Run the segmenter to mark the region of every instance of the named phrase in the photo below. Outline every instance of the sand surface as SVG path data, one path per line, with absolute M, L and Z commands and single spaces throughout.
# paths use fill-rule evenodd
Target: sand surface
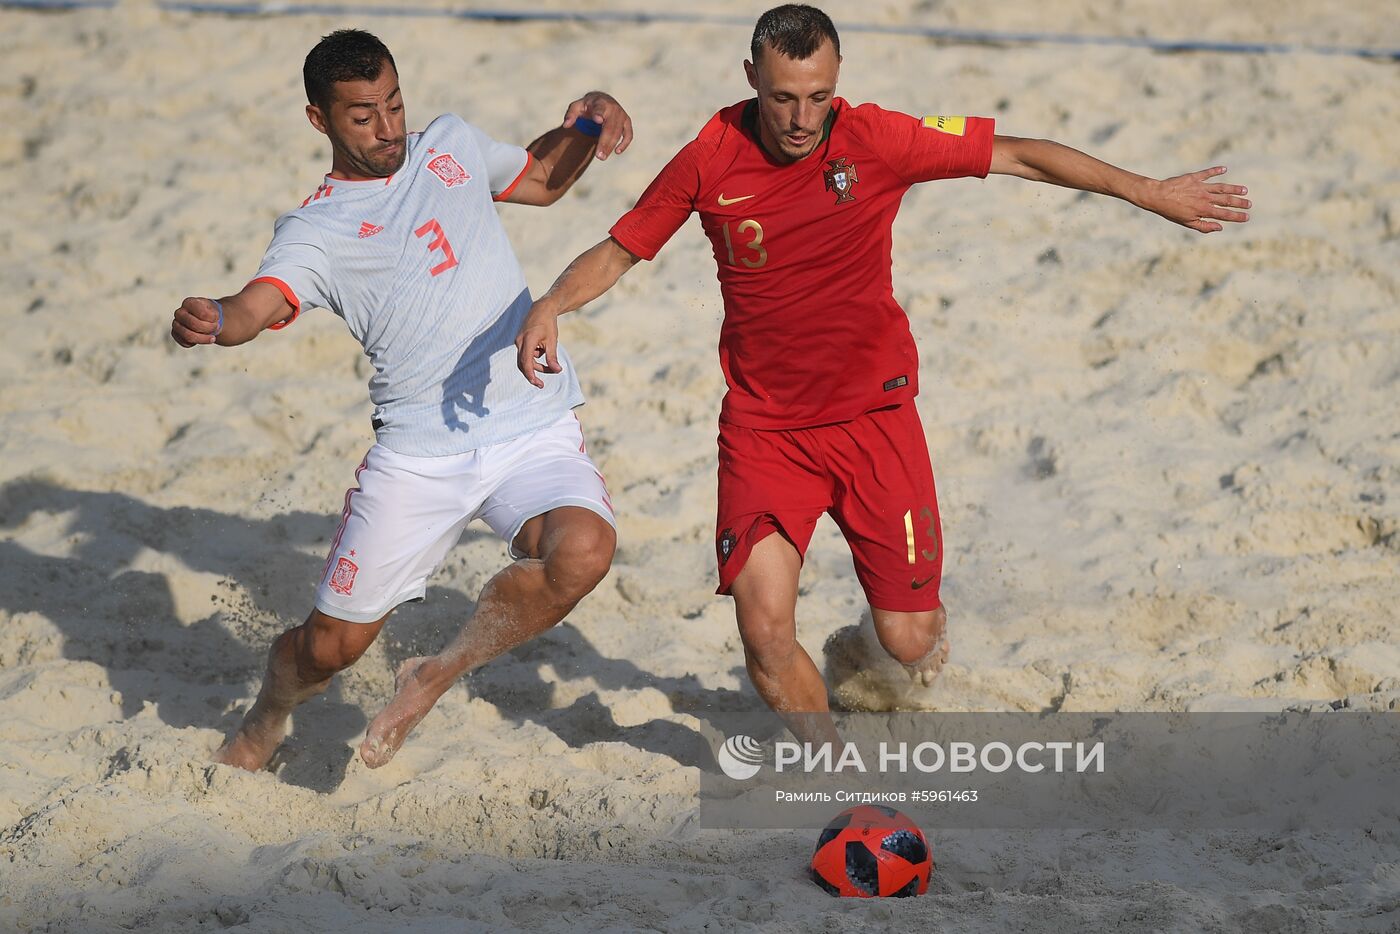
M 235 292 L 256 267 L 276 216 L 313 191 L 330 157 L 303 117 L 299 62 L 319 34 L 364 24 L 396 50 L 412 127 L 452 109 L 503 139 L 527 143 L 589 87 L 611 89 L 632 112 L 639 136 L 625 157 L 594 168 L 560 206 L 501 210 L 536 292 L 609 225 L 714 109 L 745 97 L 746 28 L 723 25 L 489 24 L 436 19 L 194 16 L 129 1 L 110 11 L 46 14 L 0 10 L 3 202 L 0 256 L 0 930 L 480 931 L 497 930 L 1400 931 L 1400 830 L 1308 835 L 931 832 L 939 868 L 929 897 L 896 903 L 837 903 L 802 878 L 813 835 L 702 832 L 693 821 L 698 768 L 712 759 L 707 712 L 753 706 L 728 600 L 712 596 L 715 419 L 723 385 L 714 352 L 721 312 L 709 249 L 692 219 L 662 254 L 562 328 L 590 399 L 582 417 L 620 513 L 621 544 L 611 577 L 557 630 L 482 669 L 448 694 L 389 767 L 370 772 L 353 752 L 400 659 L 436 649 L 465 616 L 504 552 L 483 526 L 471 529 L 434 579 L 427 603 L 402 609 L 366 658 L 301 713 L 272 773 L 246 774 L 208 761 L 255 694 L 269 640 L 304 617 L 354 467 L 370 442 L 365 362 L 338 318 L 321 311 L 239 349 L 180 351 L 168 338 L 169 313 L 185 295 Z M 1004 178 L 937 183 L 911 192 L 896 228 L 895 285 L 922 348 L 922 415 L 940 483 L 954 658 L 932 693 L 903 700 L 949 710 L 1275 710 L 1299 704 L 1395 709 L 1400 701 L 1400 162 L 1400 64 L 1345 56 L 1166 54 L 1112 47 L 954 45 L 848 31 L 842 96 L 914 113 L 987 113 L 1006 134 L 1053 137 L 1157 177 L 1224 162 L 1258 205 L 1249 226 L 1204 238 L 1119 204 Z M 975 4 L 897 1 L 830 11 L 845 22 L 1400 47 L 1392 3 L 1144 3 Z M 824 521 L 808 556 L 800 608 L 800 638 L 812 653 L 860 616 L 861 596 L 837 530 Z M 747 18 L 761 7 L 725 0 L 706 8 Z

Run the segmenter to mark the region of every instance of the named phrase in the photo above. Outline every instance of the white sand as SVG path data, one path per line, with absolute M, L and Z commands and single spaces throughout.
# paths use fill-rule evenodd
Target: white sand
M 503 139 L 529 141 L 590 86 L 613 90 L 634 115 L 639 139 L 622 160 L 595 167 L 559 207 L 502 211 L 536 291 L 603 231 L 712 111 L 742 97 L 747 29 L 723 26 L 458 23 L 451 20 L 193 17 L 131 1 L 108 13 L 0 13 L 3 181 L 0 446 L 0 929 L 74 931 L 843 930 L 1400 931 L 1400 831 L 1332 835 L 947 833 L 930 827 L 939 868 L 929 897 L 890 904 L 831 901 L 801 876 L 812 834 L 732 835 L 694 830 L 696 766 L 710 756 L 700 712 L 752 704 L 728 601 L 712 596 L 714 431 L 722 385 L 714 351 L 721 311 L 708 247 L 692 221 L 660 256 L 563 328 L 590 399 L 584 421 L 620 512 L 621 544 L 613 574 L 561 627 L 454 688 L 387 768 L 371 773 L 352 755 L 369 715 L 387 700 L 397 660 L 439 646 L 504 557 L 485 529 L 472 529 L 435 578 L 428 603 L 401 610 L 376 648 L 300 716 L 275 774 L 245 774 L 207 761 L 254 694 L 270 638 L 303 617 L 353 468 L 370 441 L 365 364 L 338 319 L 321 311 L 239 350 L 179 351 L 167 337 L 169 313 L 184 295 L 233 292 L 254 269 L 276 216 L 316 187 L 329 151 L 301 116 L 300 61 L 317 36 L 340 25 L 368 25 L 397 52 L 413 126 L 455 109 Z M 923 417 L 941 487 L 954 660 L 928 702 L 947 710 L 1274 709 L 1308 701 L 1394 710 L 1400 691 L 1395 608 L 1400 601 L 1400 168 L 1400 75 L 1395 64 L 1347 57 L 1162 54 L 1119 48 L 957 46 L 847 32 L 842 95 L 909 111 L 995 114 L 1002 132 L 1053 137 L 1157 176 L 1225 162 L 1259 206 L 1249 226 L 1204 238 L 1117 204 L 1007 179 L 942 183 L 914 191 L 897 224 L 896 288 L 922 347 Z M 1400 45 L 1391 3 L 1092 3 L 1061 4 L 887 3 L 830 11 L 847 21 L 1247 40 Z M 860 594 L 836 529 L 822 524 L 803 575 L 800 636 L 811 652 L 859 616 Z M 762 7 L 725 0 L 708 8 L 748 18 Z

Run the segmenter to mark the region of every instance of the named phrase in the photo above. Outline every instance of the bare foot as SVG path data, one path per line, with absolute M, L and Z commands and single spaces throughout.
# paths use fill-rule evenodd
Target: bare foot
M 266 767 L 276 749 L 285 737 L 287 717 L 270 717 L 259 709 L 256 703 L 246 716 L 235 735 L 220 746 L 213 756 L 215 762 L 234 766 L 250 771 L 259 771 Z
M 432 708 L 445 690 L 431 683 L 430 678 L 440 664 L 432 657 L 414 657 L 403 662 L 396 675 L 396 693 L 385 708 L 370 723 L 360 749 L 361 758 L 369 768 L 378 768 L 390 762 L 410 733 Z
M 932 649 L 922 657 L 912 662 L 903 664 L 915 686 L 921 684 L 926 687 L 931 685 L 948 660 L 950 649 L 949 643 L 946 636 L 942 636 Z

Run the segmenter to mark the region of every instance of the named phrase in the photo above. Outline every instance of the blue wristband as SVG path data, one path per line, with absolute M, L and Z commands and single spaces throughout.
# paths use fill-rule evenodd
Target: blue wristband
M 219 317 L 213 337 L 216 337 L 220 335 L 224 321 L 224 313 L 222 305 L 220 301 L 211 299 L 217 308 Z
M 601 136 L 602 125 L 586 117 L 581 116 L 575 118 L 574 129 L 583 134 L 595 138 Z

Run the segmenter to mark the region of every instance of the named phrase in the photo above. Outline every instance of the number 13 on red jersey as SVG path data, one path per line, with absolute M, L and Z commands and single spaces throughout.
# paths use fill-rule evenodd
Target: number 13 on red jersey
M 737 232 L 741 240 L 740 248 L 748 251 L 738 257 L 738 262 L 751 269 L 756 269 L 765 265 L 768 258 L 767 248 L 762 245 L 764 233 L 760 223 L 752 218 L 741 221 L 737 226 Z M 734 266 L 736 262 L 735 245 L 729 229 L 729 223 L 725 222 L 722 227 L 729 263 Z M 749 236 L 747 243 L 741 242 L 745 234 Z

